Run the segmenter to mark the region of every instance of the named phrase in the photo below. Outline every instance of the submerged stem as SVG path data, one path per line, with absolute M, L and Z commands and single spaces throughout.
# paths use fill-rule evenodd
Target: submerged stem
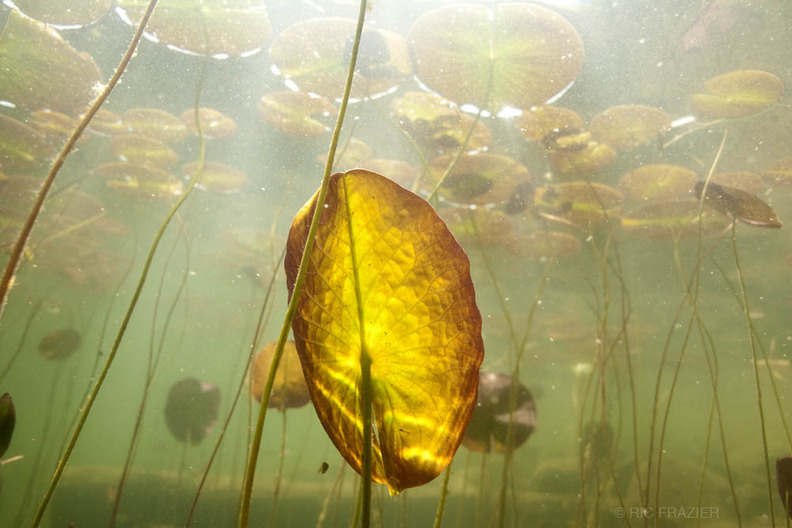
M 331 173 L 343 123 L 349 101 L 365 16 L 367 0 L 361 0 L 357 24 L 344 91 L 329 150 L 322 181 L 316 200 L 316 205 L 304 248 L 302 257 L 292 293 L 286 312 L 264 389 L 247 465 L 238 523 L 239 528 L 247 528 L 249 523 L 251 498 L 257 460 L 266 417 L 267 407 L 274 382 L 275 375 L 281 359 L 297 306 L 305 276 L 306 265 L 311 253 L 327 193 Z
M 102 92 L 90 107 L 78 124 L 54 161 L 40 189 L 18 236 L 10 252 L 9 259 L 0 283 L 0 317 L 2 317 L 4 307 L 23 253 L 32 231 L 55 179 L 69 154 L 94 116 L 118 83 L 132 57 L 143 34 L 144 29 L 157 4 L 158 0 L 150 0 L 133 37 L 126 51 L 114 73 Z M 36 526 L 40 521 L 39 517 L 35 522 Z

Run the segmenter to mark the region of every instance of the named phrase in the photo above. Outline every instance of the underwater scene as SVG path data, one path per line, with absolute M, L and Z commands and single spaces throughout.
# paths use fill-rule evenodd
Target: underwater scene
M 409 0 L 3 0 L 0 4 L 0 499 L 0 528 L 332 527 L 784 527 L 792 520 L 792 109 L 784 92 L 792 80 L 792 3 L 785 0 L 548 0 L 532 2 Z

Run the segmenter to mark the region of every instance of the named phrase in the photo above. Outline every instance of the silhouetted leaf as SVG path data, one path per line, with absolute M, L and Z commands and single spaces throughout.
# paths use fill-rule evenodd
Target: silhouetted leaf
M 363 453 L 361 394 L 361 361 L 370 359 L 373 432 L 372 479 L 388 486 L 392 494 L 431 481 L 451 462 L 475 406 L 479 367 L 483 358 L 480 315 L 476 303 L 467 257 L 428 203 L 383 176 L 363 169 L 333 174 L 298 302 L 292 329 L 314 406 L 328 435 L 350 465 L 360 473 Z M 288 289 L 292 291 L 316 203 L 316 195 L 296 215 L 289 235 L 285 265 Z

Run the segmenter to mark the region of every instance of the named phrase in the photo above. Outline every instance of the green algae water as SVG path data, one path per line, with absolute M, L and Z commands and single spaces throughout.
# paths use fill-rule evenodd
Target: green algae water
M 788 395 L 792 381 L 792 238 L 792 174 L 790 109 L 785 90 L 790 84 L 792 4 L 781 0 L 468 2 L 375 0 L 367 6 L 352 90 L 333 171 L 364 168 L 381 174 L 428 200 L 467 253 L 482 325 L 484 357 L 474 418 L 447 470 L 432 481 L 390 497 L 387 486 L 373 484 L 371 527 L 788 526 L 787 491 L 792 483 L 776 460 L 792 456 Z M 7 450 L 0 454 L 0 527 L 63 527 L 237 526 L 266 367 L 252 366 L 258 351 L 277 340 L 289 300 L 282 258 L 292 219 L 319 187 L 350 61 L 359 7 L 355 1 L 160 0 L 126 71 L 61 167 L 19 260 L 0 319 L 0 393 L 12 396 L 16 421 Z M 61 2 L 7 0 L 0 8 L 0 257 L 4 269 L 46 175 L 66 140 L 117 68 L 149 3 L 138 0 Z M 349 527 L 357 518 L 361 478 L 331 440 L 306 394 L 300 368 L 295 377 L 274 386 L 250 500 L 250 526 Z M 115 356 L 50 499 L 41 504 L 109 355 Z M 153 243 L 170 210 L 187 193 L 147 264 Z M 432 397 L 430 386 L 415 378 L 411 390 Z M 135 307 L 129 306 L 145 268 L 148 272 Z M 429 354 L 415 361 L 444 368 Z M 422 416 L 423 409 L 397 409 L 406 416 Z

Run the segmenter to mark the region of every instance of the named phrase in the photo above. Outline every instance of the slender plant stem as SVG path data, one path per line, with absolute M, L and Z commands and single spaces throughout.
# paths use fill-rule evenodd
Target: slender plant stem
M 146 25 L 157 4 L 158 0 L 150 0 L 146 10 L 143 15 L 131 42 L 114 73 L 102 92 L 90 107 L 78 124 L 54 161 L 38 193 L 29 213 L 13 246 L 2 278 L 0 282 L 0 317 L 1 319 L 13 280 L 33 228 L 36 222 L 55 179 L 69 154 L 94 116 L 116 86 L 136 50 Z
M 316 200 L 316 205 L 294 286 L 281 329 L 263 393 L 255 430 L 250 448 L 238 521 L 238 528 L 246 528 L 249 524 L 250 506 L 258 454 L 260 447 L 270 394 L 274 383 L 275 374 L 279 365 L 290 330 L 305 277 L 305 270 L 312 251 L 316 234 L 326 198 L 331 173 L 344 119 L 349 101 L 366 11 L 367 0 L 361 0 L 355 36 L 343 95 L 326 162 L 322 181 Z
M 445 473 L 442 484 L 440 500 L 438 504 L 438 507 L 436 515 L 433 526 L 433 528 L 439 528 L 441 527 L 444 510 L 445 505 L 448 493 L 448 486 L 450 478 L 451 465 L 450 463 L 446 468 Z

